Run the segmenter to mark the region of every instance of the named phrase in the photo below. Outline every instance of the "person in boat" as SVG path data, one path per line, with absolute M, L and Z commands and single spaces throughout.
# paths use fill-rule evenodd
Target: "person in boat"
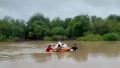
M 66 44 L 62 44 L 62 50 L 66 51 L 70 51 L 70 49 Z
M 54 49 L 50 46 L 52 45 L 49 45 L 46 50 L 46 52 L 49 52 L 53 50 Z
M 70 50 L 69 46 L 68 48 L 66 44 L 62 43 L 61 44 L 60 40 L 56 46 L 55 44 L 54 51 L 59 52 L 70 51 Z
M 61 46 L 59 44 L 57 48 L 56 47 L 56 52 L 60 52 L 61 48 Z
M 74 44 L 74 45 L 71 49 L 74 51 L 76 51 L 78 48 L 76 44 Z
M 59 41 L 57 45 L 55 45 L 55 48 L 59 47 L 57 46 L 60 45 L 62 49 L 63 48 L 67 48 L 67 45 Z
M 62 44 L 59 40 L 58 44 L 56 44 L 54 48 L 56 48 L 54 49 L 58 48 L 58 45 L 62 46 Z
M 67 48 L 67 45 L 62 43 L 61 47 L 63 48 Z

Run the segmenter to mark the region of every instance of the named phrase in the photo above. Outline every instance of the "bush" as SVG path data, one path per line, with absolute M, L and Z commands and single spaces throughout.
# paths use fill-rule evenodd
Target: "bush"
M 50 37 L 46 36 L 48 37 L 44 37 L 44 41 L 56 41 L 63 40 L 67 40 L 69 39 L 65 36 L 57 35 Z
M 0 41 L 2 41 L 6 40 L 6 36 L 0 35 Z
M 78 41 L 99 41 L 103 40 L 102 36 L 100 35 L 89 34 L 87 35 L 86 36 L 77 38 Z
M 52 37 L 44 37 L 44 41 L 51 41 L 52 39 Z
M 57 27 L 51 30 L 51 31 L 53 35 L 66 35 L 65 30 L 63 27 Z
M 24 39 L 19 37 L 14 37 L 12 40 L 17 42 L 22 41 L 24 41 Z
M 109 41 L 116 41 L 120 39 L 120 35 L 116 33 L 107 33 L 109 34 L 105 34 L 103 37 L 104 40 Z
M 67 40 L 69 39 L 65 36 L 57 35 L 59 36 L 53 36 L 52 39 L 54 41 L 63 40 Z

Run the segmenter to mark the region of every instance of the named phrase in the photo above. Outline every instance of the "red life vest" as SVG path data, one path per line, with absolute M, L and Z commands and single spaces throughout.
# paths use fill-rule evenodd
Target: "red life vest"
M 53 50 L 52 48 L 48 47 L 46 50 L 46 52 L 50 52 L 48 51 Z

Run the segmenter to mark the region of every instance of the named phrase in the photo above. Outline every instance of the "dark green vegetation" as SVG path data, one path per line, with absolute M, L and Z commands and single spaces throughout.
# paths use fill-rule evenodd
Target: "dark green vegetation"
M 24 20 L 16 19 L 12 18 L 7 16 L 0 20 L 0 41 L 13 40 L 76 40 L 93 41 L 100 41 L 104 40 L 109 41 L 120 40 L 120 16 L 116 15 L 111 15 L 104 19 L 100 17 L 95 16 L 81 15 L 76 16 L 73 18 L 67 18 L 63 20 L 58 17 L 52 20 L 51 20 L 43 15 L 38 13 L 34 14 L 36 15 L 31 16 L 29 20 L 26 23 Z

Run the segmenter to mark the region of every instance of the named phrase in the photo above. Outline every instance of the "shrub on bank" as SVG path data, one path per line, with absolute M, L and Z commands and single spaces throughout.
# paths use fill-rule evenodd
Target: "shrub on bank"
M 102 41 L 103 39 L 101 35 L 89 34 L 87 35 L 86 36 L 77 38 L 78 41 Z
M 109 34 L 105 34 L 103 37 L 104 40 L 107 41 L 115 41 L 120 40 L 120 35 L 116 33 L 107 33 Z
M 65 36 L 57 35 L 56 36 L 48 37 L 44 37 L 44 40 L 47 41 L 54 41 L 63 40 L 67 40 L 69 39 Z
M 13 37 L 11 41 L 19 42 L 20 41 L 24 41 L 25 39 L 18 37 L 14 37 L 14 39 Z
M 13 37 L 9 36 L 7 39 L 6 36 L 1 35 L 0 37 L 0 41 L 22 41 L 23 39 L 19 37 Z
M 54 41 L 62 40 L 66 40 L 69 39 L 65 36 L 62 36 L 60 35 L 58 36 L 53 36 L 52 39 Z
M 52 37 L 50 37 L 46 36 L 46 38 L 45 36 L 43 40 L 46 41 L 52 41 Z
M 0 35 L 0 41 L 5 41 L 6 39 L 6 37 L 2 35 Z

